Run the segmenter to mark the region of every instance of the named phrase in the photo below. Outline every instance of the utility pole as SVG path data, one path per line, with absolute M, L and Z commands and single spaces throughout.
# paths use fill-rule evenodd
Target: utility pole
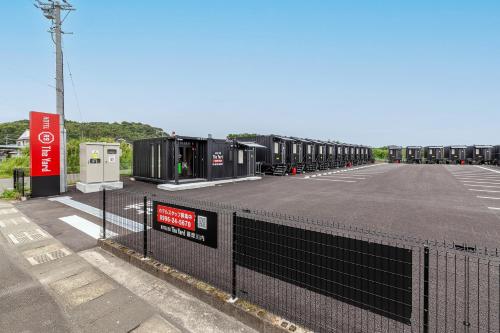
M 44 16 L 52 22 L 51 28 L 49 30 L 56 48 L 56 110 L 60 117 L 60 192 L 63 193 L 67 191 L 67 166 L 66 137 L 64 107 L 64 76 L 63 63 L 62 40 L 62 34 L 64 33 L 61 28 L 62 24 L 69 13 L 71 11 L 75 10 L 72 5 L 65 0 L 48 0 L 46 3 L 39 0 L 35 0 L 35 7 L 41 9 Z M 66 12 L 66 16 L 61 21 L 61 11 Z

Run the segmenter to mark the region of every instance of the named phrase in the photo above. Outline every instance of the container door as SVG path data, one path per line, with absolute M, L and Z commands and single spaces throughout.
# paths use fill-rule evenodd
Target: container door
M 103 177 L 105 182 L 119 181 L 119 169 L 120 171 L 119 162 L 119 148 L 116 146 L 103 146 L 104 154 L 104 164 Z
M 255 176 L 255 154 L 254 149 L 250 150 L 247 151 L 247 176 Z
M 86 145 L 87 153 L 87 159 L 86 182 L 89 183 L 98 183 L 103 181 L 103 165 L 104 161 L 103 150 L 103 145 Z
M 286 153 L 286 144 L 287 143 L 283 142 L 281 144 L 281 163 L 286 163 L 287 159 L 286 158 L 287 154 Z

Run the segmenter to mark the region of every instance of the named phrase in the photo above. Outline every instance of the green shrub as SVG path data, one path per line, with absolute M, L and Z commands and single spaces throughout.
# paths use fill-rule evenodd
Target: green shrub
M 20 199 L 21 195 L 20 193 L 12 189 L 7 189 L 3 191 L 0 196 L 1 199 L 10 200 L 16 200 Z

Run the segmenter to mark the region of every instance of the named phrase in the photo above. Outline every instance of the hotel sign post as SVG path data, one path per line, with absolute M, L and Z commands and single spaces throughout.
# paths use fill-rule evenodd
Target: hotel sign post
M 61 168 L 60 161 L 60 145 L 61 141 L 60 134 L 60 115 L 56 114 L 37 112 L 32 111 L 30 114 L 30 162 L 31 194 L 32 197 L 40 197 L 60 194 L 60 172 Z

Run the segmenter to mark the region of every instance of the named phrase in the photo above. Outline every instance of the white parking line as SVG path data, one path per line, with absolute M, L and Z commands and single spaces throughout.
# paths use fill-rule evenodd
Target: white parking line
M 73 215 L 60 218 L 58 219 L 77 229 L 91 237 L 98 240 L 101 236 L 101 227 L 98 225 L 88 220 L 77 215 Z M 108 231 L 106 232 L 110 237 L 117 236 L 113 232 Z
M 319 178 L 317 178 L 312 180 L 316 180 L 323 181 L 342 182 L 351 183 L 355 183 L 358 181 L 352 180 L 345 180 L 335 179 Z
M 77 201 L 68 196 L 61 196 L 47 199 L 47 200 L 59 202 L 68 206 L 97 217 L 102 219 L 102 210 L 86 204 Z M 106 213 L 106 221 L 107 221 L 121 227 L 129 230 L 135 232 L 139 231 L 143 229 L 143 224 L 134 221 L 112 213 Z
M 457 179 L 474 180 L 500 180 L 500 177 L 478 177 L 480 178 L 476 177 L 461 177 Z
M 484 181 L 475 181 L 469 180 L 465 180 L 461 182 L 468 183 L 485 184 L 500 185 L 500 183 Z
M 491 172 L 498 173 L 500 174 L 500 171 L 491 169 L 485 167 L 479 166 L 475 166 L 477 167 Z
M 367 178 L 356 177 L 350 176 L 336 175 L 332 175 L 330 176 L 326 176 L 323 178 L 330 178 L 347 179 L 351 179 L 364 180 Z
M 487 188 L 500 188 L 500 186 L 496 185 L 498 186 L 492 185 L 488 185 L 472 184 L 463 184 L 466 186 L 484 187 Z
M 477 198 L 486 199 L 496 200 L 500 200 L 500 197 L 491 197 L 481 196 L 477 196 Z
M 473 189 L 469 189 L 469 191 L 483 192 L 494 193 L 500 193 L 500 191 L 487 190 Z
M 500 210 L 500 207 L 488 207 L 488 209 L 495 210 Z

